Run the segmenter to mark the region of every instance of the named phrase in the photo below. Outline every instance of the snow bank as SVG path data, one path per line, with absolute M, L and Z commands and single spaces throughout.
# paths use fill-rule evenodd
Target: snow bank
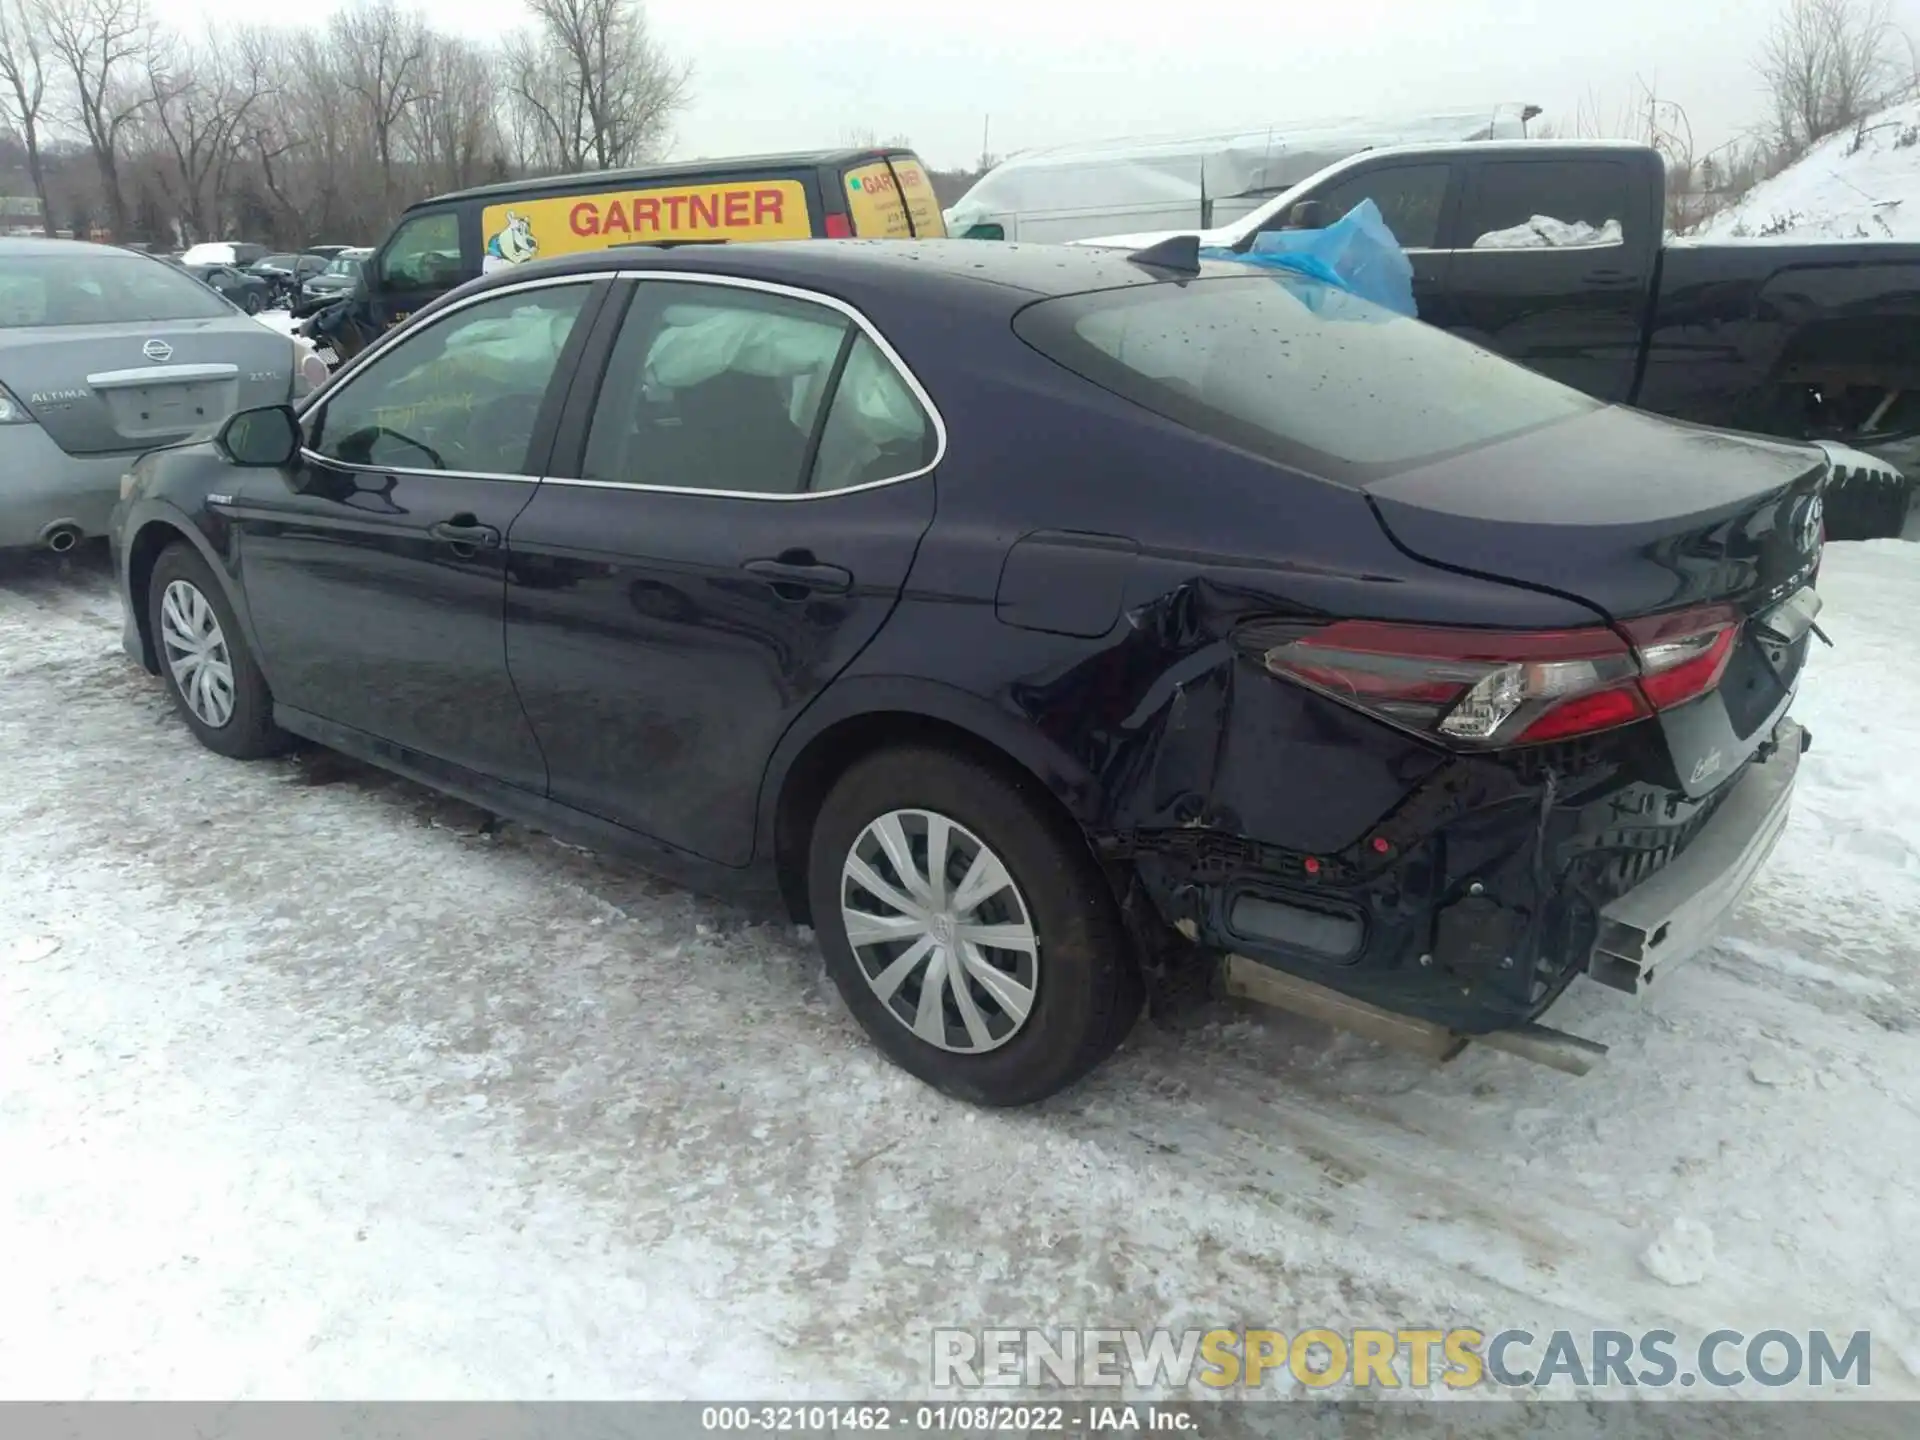
M 1739 203 L 1707 221 L 1691 238 L 1716 241 L 1920 240 L 1920 100 L 1883 110 L 1860 126 L 1828 138 L 1787 170 L 1755 187 Z
M 264 311 L 252 317 L 259 323 L 271 330 L 290 337 L 294 335 L 296 323 L 289 310 L 280 309 Z

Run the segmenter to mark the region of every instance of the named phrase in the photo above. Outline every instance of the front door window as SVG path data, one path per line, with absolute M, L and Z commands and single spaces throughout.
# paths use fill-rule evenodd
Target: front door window
M 321 456 L 357 467 L 510 475 L 528 474 L 532 439 L 542 401 L 591 285 L 583 282 L 501 294 L 463 308 L 404 338 L 349 379 L 338 394 L 329 399 L 309 439 L 309 448 Z

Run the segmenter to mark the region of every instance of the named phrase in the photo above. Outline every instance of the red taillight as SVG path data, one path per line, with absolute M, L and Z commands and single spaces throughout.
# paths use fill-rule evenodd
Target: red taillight
M 1269 672 L 1292 679 L 1393 723 L 1451 742 L 1485 749 L 1537 743 L 1612 729 L 1696 698 L 1714 688 L 1724 672 L 1738 629 L 1737 615 L 1728 607 L 1710 607 L 1630 623 L 1623 627 L 1633 644 L 1608 627 L 1538 632 L 1479 631 L 1361 621 L 1338 622 L 1265 649 L 1262 657 Z
M 1730 606 L 1713 606 L 1628 622 L 1622 627 L 1633 641 L 1642 665 L 1641 687 L 1655 710 L 1667 710 L 1705 694 L 1718 685 L 1730 660 L 1739 627 L 1739 616 Z
M 828 238 L 851 238 L 853 234 L 849 217 L 843 214 L 830 214 L 825 216 L 825 233 Z

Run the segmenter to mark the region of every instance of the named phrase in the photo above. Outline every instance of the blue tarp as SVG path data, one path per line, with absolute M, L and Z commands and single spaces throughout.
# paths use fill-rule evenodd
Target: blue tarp
M 1203 258 L 1237 261 L 1291 272 L 1358 296 L 1399 314 L 1417 318 L 1411 265 L 1373 201 L 1368 198 L 1337 221 L 1322 229 L 1265 231 L 1257 236 L 1251 250 L 1242 254 L 1215 248 L 1203 251 Z

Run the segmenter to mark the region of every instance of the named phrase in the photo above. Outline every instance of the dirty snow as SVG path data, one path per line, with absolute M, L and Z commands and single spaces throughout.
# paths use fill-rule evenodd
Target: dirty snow
M 296 323 L 289 310 L 283 309 L 265 310 L 253 317 L 259 323 L 280 334 L 293 336 Z
M 1535 215 L 1523 224 L 1506 229 L 1484 233 L 1475 240 L 1473 249 L 1551 248 L 1616 245 L 1623 244 L 1623 230 L 1618 219 L 1609 219 L 1600 227 L 1584 221 L 1565 221 L 1546 216 Z
M 1860 127 L 1827 138 L 1786 171 L 1756 186 L 1734 206 L 1713 217 L 1689 238 L 1714 241 L 1920 240 L 1920 100 L 1882 110 Z
M 1888 541 L 1831 547 L 1823 582 L 1834 650 L 1816 650 L 1798 714 L 1814 735 L 1792 824 L 1723 947 L 1667 975 L 1643 1002 L 1579 984 L 1552 1019 L 1613 1046 L 1608 1064 L 1581 1080 L 1476 1048 L 1442 1068 L 1288 1017 L 1218 1005 L 1142 1026 L 1115 1060 L 1073 1093 L 1027 1113 L 982 1113 L 934 1094 L 881 1061 L 843 1010 L 807 938 L 782 921 L 700 899 L 320 751 L 246 766 L 201 750 L 118 646 L 116 606 L 98 557 L 0 561 L 0 1176 L 0 1396 L 505 1397 L 925 1395 L 929 1325 L 1353 1327 L 1418 1323 L 1506 1327 L 1874 1330 L 1873 1395 L 1920 1396 L 1920 975 L 1920 547 Z

